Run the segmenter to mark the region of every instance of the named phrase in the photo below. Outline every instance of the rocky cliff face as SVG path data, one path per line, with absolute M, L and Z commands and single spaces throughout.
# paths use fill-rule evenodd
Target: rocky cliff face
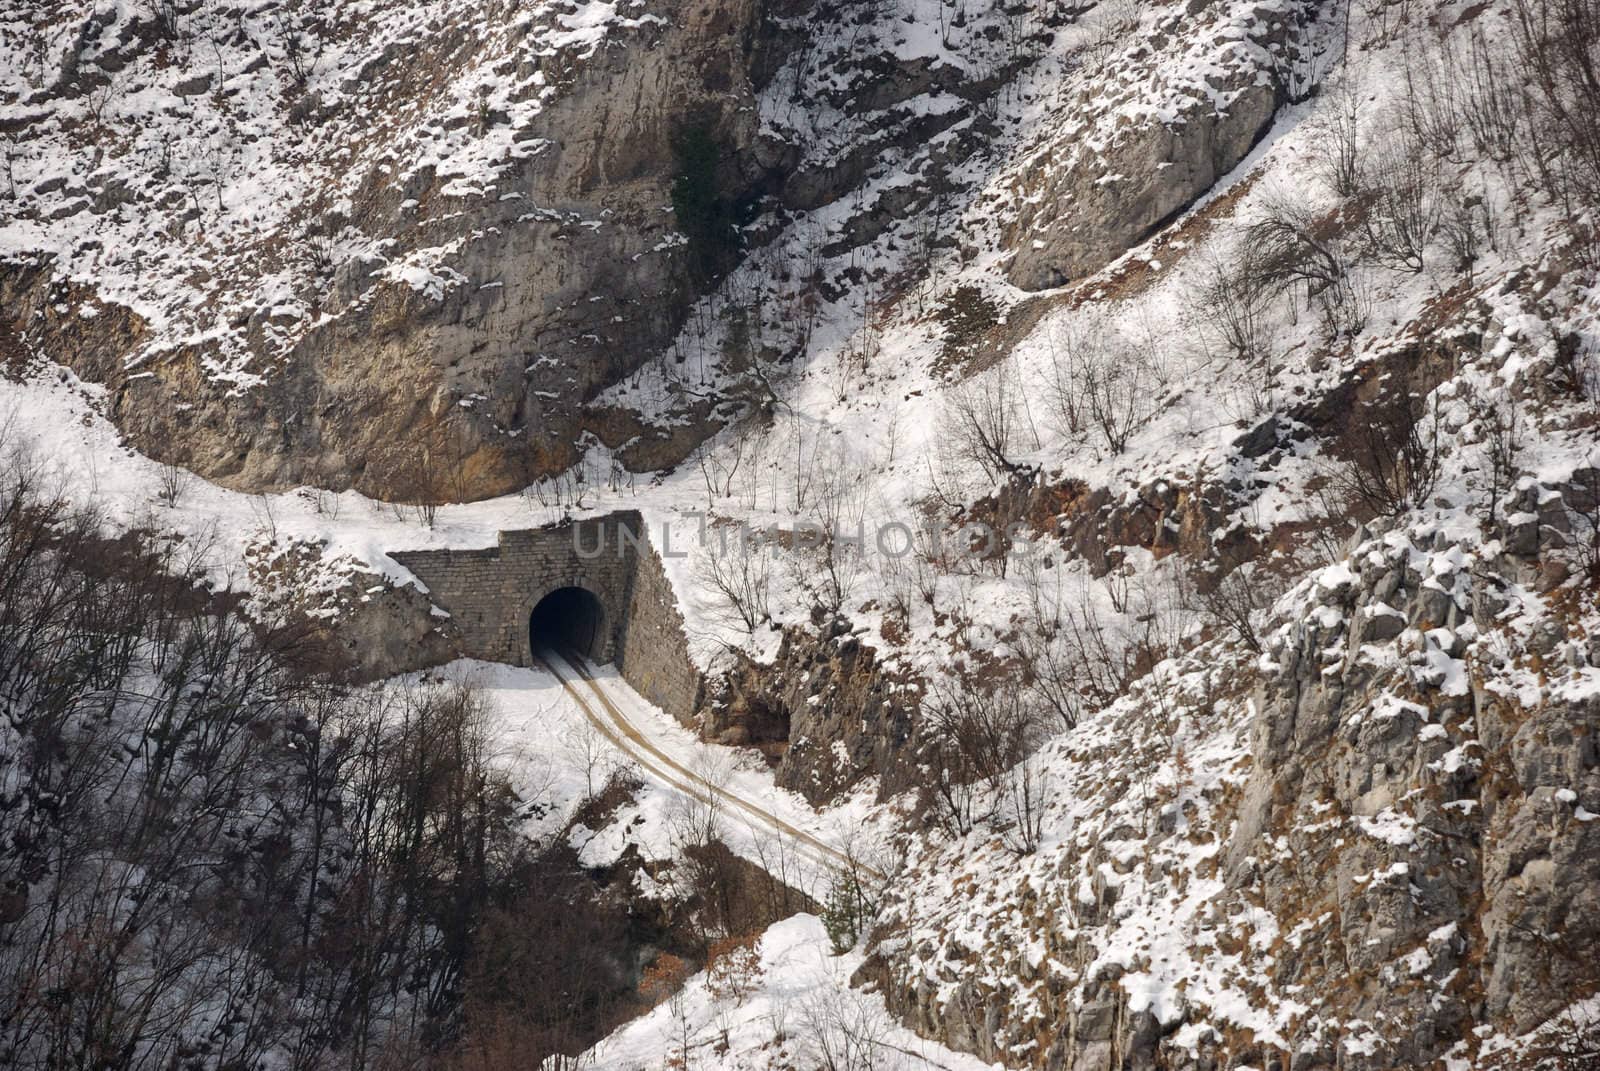
M 98 13 L 54 38 L 44 27 L 67 19 L 65 10 L 35 10 L 39 71 L 18 62 L 4 91 L 12 189 L 7 209 L 6 326 L 13 350 L 64 363 L 107 388 L 109 413 L 139 447 L 216 479 L 251 488 L 309 483 L 440 502 L 503 493 L 574 464 L 587 436 L 619 449 L 639 469 L 674 463 L 697 439 L 585 404 L 667 345 L 703 281 L 688 272 L 670 208 L 677 136 L 701 129 L 720 152 L 711 181 L 728 202 L 753 199 L 781 176 L 782 147 L 759 147 L 752 96 L 781 59 L 782 36 L 764 33 L 765 8 L 739 0 L 674 8 L 670 18 L 598 5 L 520 13 L 517 5 L 297 5 L 269 14 L 214 5 L 175 6 L 165 16 L 122 7 Z
M 1357 543 L 1349 560 L 1319 574 L 1256 667 L 1248 659 L 1180 672 L 1145 690 L 1069 750 L 1059 823 L 1069 833 L 987 889 L 965 886 L 1003 846 L 972 842 L 915 862 L 876 936 L 878 955 L 865 974 L 917 1028 L 988 1059 L 1051 1068 L 1272 1066 L 1389 1068 L 1475 1054 L 1479 1025 L 1530 1030 L 1593 984 L 1594 932 L 1585 922 L 1600 912 L 1600 821 L 1587 805 L 1600 791 L 1600 696 L 1582 686 L 1584 668 L 1600 663 L 1593 641 L 1526 593 L 1543 560 L 1529 549 L 1496 551 L 1436 530 L 1393 532 Z M 1529 489 L 1527 499 L 1543 499 L 1544 532 L 1558 532 L 1563 506 L 1593 492 L 1582 478 L 1564 488 Z
M 1315 6 L 1290 1 L 1246 7 L 1200 1 L 1168 14 L 1142 48 L 1123 58 L 1124 68 L 1081 83 L 1059 105 L 1072 119 L 1046 129 L 1010 176 L 1019 209 L 1004 231 L 1010 281 L 1026 291 L 1057 287 L 1094 273 L 1173 219 L 1240 162 L 1268 130 L 1280 105 L 1308 90 L 1318 50 L 1326 45 L 1314 33 Z
M 833 802 L 870 777 L 877 777 L 879 794 L 886 798 L 917 784 L 917 741 L 913 739 L 920 691 L 912 679 L 881 664 L 876 653 L 840 619 L 817 633 L 798 629 L 786 631 L 775 657 L 767 664 L 745 660 L 720 678 L 720 685 L 697 714 L 702 735 L 719 743 L 762 748 L 774 761 L 777 782 L 817 805 Z
M 1142 52 L 1106 68 L 1125 89 L 1106 97 L 1092 71 L 1020 76 L 1124 30 L 1125 14 L 1067 10 L 942 13 L 937 25 L 827 3 L 720 0 L 657 10 L 650 4 L 436 0 L 427 4 L 290 4 L 268 11 L 228 3 L 109 7 L 81 18 L 67 4 L 27 5 L 15 15 L 0 100 L 0 128 L 7 136 L 0 330 L 14 375 L 36 374 L 56 362 L 105 389 L 103 408 L 142 450 L 238 488 L 353 487 L 381 498 L 448 501 L 499 495 L 572 468 L 589 448 L 636 472 L 671 467 L 745 408 L 808 346 L 819 301 L 874 304 L 942 249 L 987 247 L 989 199 L 1003 218 L 1014 281 L 1045 286 L 1108 261 L 1200 194 L 1262 135 L 1310 44 L 1303 7 L 1217 4 L 1173 16 Z M 715 152 L 714 199 L 741 222 L 762 266 L 698 305 L 714 286 L 671 212 L 671 186 L 685 166 L 675 141 L 688 130 L 704 135 Z M 1023 124 L 998 102 L 1034 99 L 1050 81 L 1061 122 Z M 849 260 L 841 278 L 824 278 L 824 263 Z

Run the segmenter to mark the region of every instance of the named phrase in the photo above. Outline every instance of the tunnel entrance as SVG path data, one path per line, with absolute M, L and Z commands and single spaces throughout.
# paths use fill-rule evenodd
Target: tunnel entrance
M 604 609 L 598 597 L 583 588 L 569 586 L 556 589 L 541 599 L 532 612 L 530 619 L 530 640 L 533 650 L 550 649 L 575 652 L 596 659 L 604 657 Z

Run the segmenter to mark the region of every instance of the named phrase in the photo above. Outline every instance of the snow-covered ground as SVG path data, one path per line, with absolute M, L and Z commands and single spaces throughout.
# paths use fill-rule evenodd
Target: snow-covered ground
M 680 469 L 621 489 L 590 487 L 580 513 L 638 508 L 655 535 L 667 523 L 690 558 L 666 560 L 699 662 L 707 665 L 730 645 L 765 654 L 772 632 L 742 633 L 695 571 L 707 551 L 695 543 L 704 512 L 760 528 L 815 516 L 818 479 L 833 480 L 870 536 L 876 524 L 912 521 L 932 501 L 947 514 L 994 491 L 996 481 L 949 448 L 953 376 L 941 368 L 938 308 L 962 285 L 994 300 L 999 322 L 1037 301 L 1048 305 L 1002 363 L 977 375 L 979 388 L 1008 376 L 1015 404 L 1012 461 L 1130 502 L 1147 485 L 1241 488 L 1217 534 L 1240 528 L 1279 548 L 1287 595 L 1256 614 L 1264 631 L 1302 612 L 1346 536 L 1315 491 L 1333 462 L 1314 436 L 1287 442 L 1271 463 L 1240 453 L 1239 438 L 1261 421 L 1323 397 L 1335 381 L 1414 346 L 1441 305 L 1460 304 L 1449 332 L 1480 335 L 1426 399 L 1439 418 L 1445 472 L 1427 505 L 1434 533 L 1489 557 L 1503 549 L 1485 534 L 1490 409 L 1519 406 L 1569 334 L 1593 362 L 1597 293 L 1571 281 L 1534 295 L 1525 284 L 1563 222 L 1489 161 L 1464 153 L 1435 196 L 1479 205 L 1498 227 L 1465 276 L 1438 239 L 1415 271 L 1352 259 L 1349 281 L 1362 324 L 1330 341 L 1318 316 L 1287 291 L 1261 312 L 1268 359 L 1248 366 L 1226 351 L 1195 307 L 1215 265 L 1239 260 L 1249 227 L 1289 200 L 1318 216 L 1340 204 L 1321 179 L 1329 114 L 1341 98 L 1332 92 L 1285 109 L 1262 144 L 1167 236 L 1160 235 L 1069 292 L 1027 296 L 1002 282 L 997 222 L 976 198 L 959 223 L 975 254 L 941 254 L 923 282 L 874 308 L 859 289 L 824 304 L 770 426 L 731 428 Z M 1050 961 L 1020 906 L 1043 889 L 1062 932 L 1088 950 L 1075 979 L 1116 972 L 1132 1009 L 1175 1023 L 1182 1005 L 1206 1005 L 1210 1022 L 1283 1040 L 1308 994 L 1260 996 L 1252 956 L 1305 936 L 1255 907 L 1221 923 L 1208 917 L 1220 887 L 1215 860 L 1227 831 L 1207 825 L 1248 775 L 1251 701 L 1228 690 L 1256 670 L 1221 656 L 1204 665 L 1165 664 L 1144 690 L 1050 741 L 1035 760 L 1054 785 L 1041 845 L 1023 861 L 986 828 L 950 844 L 931 834 L 918 851 L 924 871 L 902 901 L 908 942 L 935 950 L 914 963 L 936 985 L 1022 955 L 1034 969 Z M 147 524 L 209 541 L 217 581 L 238 584 L 251 546 L 297 539 L 322 544 L 329 570 L 358 565 L 407 583 L 392 550 L 493 545 L 497 532 L 559 520 L 567 512 L 524 495 L 440 508 L 427 528 L 411 513 L 346 492 L 245 495 L 189 479 L 177 505 L 156 505 L 167 471 L 127 450 L 96 409 L 97 389 L 63 379 L 0 385 L 0 407 L 12 444 L 29 444 L 70 497 L 102 506 L 111 525 Z M 878 1055 L 953 1068 L 973 1065 L 883 1024 L 879 998 L 847 989 L 857 956 L 832 957 L 814 918 L 779 924 L 762 941 L 763 982 L 738 1002 L 713 995 L 703 978 L 594 1050 L 599 1067 L 659 1067 L 676 1045 L 697 1066 L 759 1067 L 810 1061 L 840 1018 L 879 1039 Z M 853 567 L 846 611 L 882 658 L 935 677 L 958 661 L 953 648 L 1006 658 L 1015 626 L 1035 596 L 1127 622 L 1173 614 L 1175 639 L 1192 641 L 1203 623 L 1185 606 L 1139 600 L 1172 574 L 1151 552 L 1130 547 L 1108 577 L 1052 548 L 1049 571 L 953 570 L 927 579 L 925 597 L 907 599 L 904 633 L 888 636 L 885 610 L 912 580 L 880 560 Z M 458 662 L 444 672 L 475 676 L 494 698 L 505 761 L 526 798 L 554 801 L 528 828 L 537 835 L 559 828 L 599 767 L 631 759 L 589 732 L 585 715 L 556 678 L 543 671 Z M 785 822 L 838 845 L 887 833 L 887 817 L 861 793 L 821 813 L 775 786 L 755 758 L 705 744 L 608 675 L 599 684 L 656 747 Z M 1054 412 L 1064 349 L 1087 334 L 1107 337 L 1148 363 L 1147 412 L 1119 449 Z M 1398 127 L 1395 107 L 1409 67 L 1430 57 L 1357 19 L 1341 80 L 1363 109 L 1363 145 Z M 1522 427 L 1520 489 L 1534 493 L 1600 461 L 1600 444 L 1581 410 L 1547 403 Z M 603 831 L 578 831 L 584 861 L 603 866 L 635 843 L 648 858 L 669 858 L 686 796 L 648 775 L 640 796 Z M 782 624 L 809 620 L 811 563 L 797 557 L 775 568 L 768 611 Z M 1047 64 L 1022 79 L 1013 127 L 1044 125 L 1061 98 L 1042 84 L 1063 71 Z M 1156 798 L 1159 813 L 1197 841 L 1170 844 L 1155 871 L 1137 867 Z M 737 852 L 760 863 L 770 850 L 767 830 L 727 812 L 722 827 Z M 869 280 L 904 265 L 888 248 L 915 220 L 848 260 Z M 672 393 L 653 365 L 613 392 L 643 409 Z M 854 209 L 841 203 L 812 212 L 784 241 L 840 231 Z M 1403 852 L 1408 827 L 1389 811 L 1348 831 Z M 1519 590 L 1509 627 L 1524 636 L 1552 620 L 1537 594 Z M 1126 915 L 1088 937 L 1077 919 L 1118 887 Z M 701 321 L 733 293 L 772 283 L 762 258 L 741 267 Z M 1529 705 L 1549 698 L 1541 669 L 1504 676 Z M 1578 696 L 1600 685 L 1595 667 L 1574 667 L 1550 681 Z M 1415 529 L 1365 548 L 1435 564 L 1409 542 Z M 1219 225 L 1186 229 L 1212 199 L 1235 195 Z M 907 57 L 948 51 L 919 31 L 900 42 Z M 1191 1019 L 1180 1043 L 1198 1046 L 1211 1028 Z M 1398 645 L 1377 654 L 1386 670 L 1404 668 Z M 1112 285 L 1120 271 L 1138 265 L 1138 285 Z M 704 387 L 721 374 L 714 363 L 697 368 Z M 803 880 L 818 893 L 826 875 L 812 867 Z M 1437 5 L 1465 22 L 1472 4 Z M 872 186 L 872 195 L 908 178 L 900 173 Z M 1330 530 L 1332 551 L 1305 533 Z M 822 267 L 842 281 L 844 256 Z
M 863 959 L 859 953 L 833 955 L 821 920 L 803 913 L 773 926 L 762 936 L 755 968 L 736 994 L 703 971 L 690 978 L 679 993 L 596 1045 L 582 1059 L 600 1071 L 647 1071 L 667 1067 L 689 1067 L 711 1071 L 822 1067 L 867 1071 L 986 1071 L 995 1066 L 921 1038 L 892 1020 L 879 996 L 850 987 L 849 979 Z
M 818 900 L 826 895 L 830 877 L 842 864 L 774 824 L 782 823 L 841 853 L 850 852 L 870 867 L 891 829 L 888 816 L 861 792 L 820 812 L 797 795 L 777 787 L 758 755 L 705 743 L 638 694 L 609 666 L 589 667 L 597 686 L 659 755 L 645 753 L 597 727 L 592 719 L 606 716 L 592 698 L 583 705 L 553 672 L 462 659 L 432 673 L 436 676 L 480 685 L 493 707 L 497 758 L 525 803 L 539 804 L 525 828 L 531 836 L 546 836 L 563 828 L 575 805 L 599 791 L 612 771 L 625 768 L 643 781 L 644 787 L 599 830 L 576 829 L 571 836 L 584 864 L 599 867 L 613 865 L 632 844 L 648 860 L 672 860 L 693 816 L 711 812 L 722 839 L 740 856 L 769 870 L 782 866 L 785 883 Z M 658 758 L 663 755 L 681 769 L 667 768 Z

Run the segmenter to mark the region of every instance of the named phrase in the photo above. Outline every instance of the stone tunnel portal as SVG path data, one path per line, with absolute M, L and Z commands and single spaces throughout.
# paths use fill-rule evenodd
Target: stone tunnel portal
M 448 638 L 455 656 L 526 666 L 536 665 L 535 654 L 546 645 L 574 648 L 595 661 L 615 663 L 622 677 L 646 699 L 686 721 L 700 704 L 703 681 L 692 660 L 672 584 L 637 511 L 618 512 L 542 528 L 500 531 L 493 546 L 480 548 L 396 550 L 391 556 L 414 574 L 436 609 L 435 628 Z
M 594 594 L 579 586 L 565 586 L 550 592 L 539 601 L 530 615 L 529 630 L 531 649 L 536 652 L 545 649 L 574 652 L 592 658 L 603 658 L 605 653 L 605 611 L 600 599 Z

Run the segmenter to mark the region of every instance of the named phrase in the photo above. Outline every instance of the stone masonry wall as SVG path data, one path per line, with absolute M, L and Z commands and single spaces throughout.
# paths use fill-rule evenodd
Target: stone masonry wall
M 699 706 L 703 691 L 703 680 L 689 657 L 682 616 L 677 609 L 674 592 L 656 553 L 645 543 L 644 552 L 636 555 L 618 662 L 624 677 L 637 691 L 682 722 L 687 722 Z
M 426 584 L 434 605 L 449 613 L 458 633 L 457 655 L 523 666 L 532 665 L 528 623 L 535 607 L 551 591 L 570 586 L 584 589 L 598 597 L 604 611 L 603 634 L 594 656 L 600 661 L 616 661 L 625 679 L 646 697 L 680 719 L 687 719 L 697 705 L 702 683 L 688 656 L 682 621 L 670 584 L 635 512 L 627 511 L 546 529 L 500 532 L 497 546 L 479 550 L 396 551 L 392 556 Z M 396 666 L 395 673 L 415 667 Z

